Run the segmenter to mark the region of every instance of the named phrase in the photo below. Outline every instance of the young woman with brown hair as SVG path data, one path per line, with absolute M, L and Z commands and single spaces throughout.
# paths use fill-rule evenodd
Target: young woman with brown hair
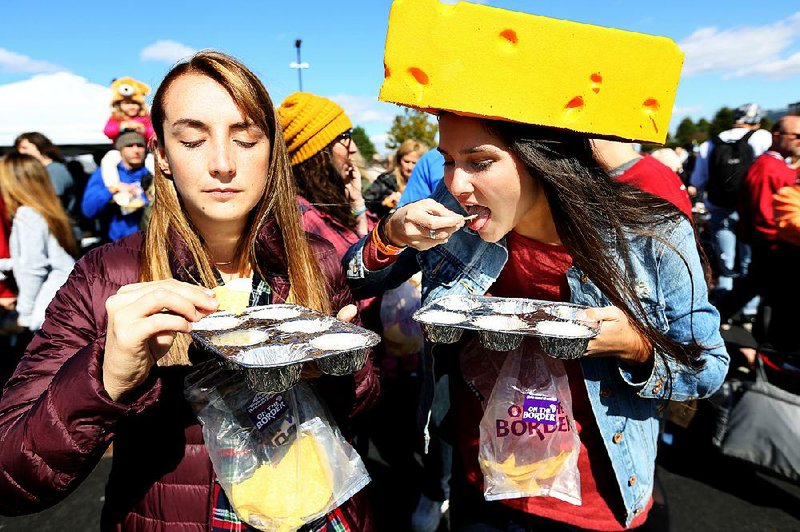
M 90 473 L 112 441 L 114 445 L 113 467 L 107 488 L 102 523 L 103 530 L 202 530 L 213 528 L 223 504 L 197 419 L 183 394 L 183 379 L 206 355 L 192 348 L 186 335 L 194 322 L 218 308 L 210 288 L 233 278 L 252 278 L 251 304 L 291 302 L 325 311 L 339 311 L 351 301 L 339 265 L 329 245 L 302 232 L 285 145 L 268 93 L 254 74 L 234 58 L 205 50 L 172 68 L 154 96 L 152 115 L 157 140 L 155 185 L 156 197 L 146 234 L 138 233 L 93 251 L 81 260 L 54 300 L 40 335 L 35 338 L 0 400 L 0 469 L 1 513 L 12 514 L 34 512 L 60 501 Z M 374 402 L 378 385 L 369 361 L 363 370 L 350 377 L 319 377 L 315 387 L 345 433 L 350 419 Z M 368 514 L 360 493 L 337 509 L 339 519 L 358 531 L 368 527 Z M 349 306 L 338 314 L 344 319 L 356 309 Z
M 577 506 L 552 497 L 522 497 L 488 502 L 481 492 L 483 477 L 478 460 L 478 423 L 483 411 L 469 375 L 476 373 L 474 359 L 464 359 L 465 341 L 442 348 L 436 356 L 453 365 L 449 380 L 456 452 L 451 483 L 450 518 L 453 529 L 498 530 L 568 530 L 581 529 L 620 530 L 643 523 L 651 506 L 661 400 L 684 401 L 711 396 L 725 378 L 729 358 L 719 333 L 719 314 L 708 302 L 704 273 L 690 222 L 672 204 L 612 179 L 595 161 L 587 136 L 546 127 L 470 117 L 441 111 L 439 148 L 445 159 L 444 180 L 430 198 L 406 205 L 383 219 L 372 234 L 350 250 L 344 261 L 356 296 L 368 296 L 396 285 L 421 269 L 423 273 L 423 302 L 445 295 L 474 294 L 571 302 L 587 307 L 586 317 L 600 322 L 600 330 L 580 359 L 564 361 L 580 443 L 578 464 L 583 505 Z M 485 350 L 484 359 L 503 360 L 504 354 Z M 484 402 L 492 388 L 482 391 Z
M 16 308 L 19 326 L 34 330 L 40 329 L 45 317 L 45 309 L 57 291 L 66 280 L 78 255 L 78 247 L 73 236 L 69 220 L 51 185 L 48 173 L 44 166 L 32 156 L 15 153 L 11 153 L 0 159 L 0 191 L 12 224 L 9 243 L 12 258 L 0 260 L 0 271 L 12 271 L 18 288 Z

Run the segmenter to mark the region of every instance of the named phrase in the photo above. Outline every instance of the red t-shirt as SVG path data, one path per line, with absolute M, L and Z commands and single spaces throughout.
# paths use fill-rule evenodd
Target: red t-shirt
M 639 161 L 616 178 L 620 182 L 626 183 L 672 203 L 692 221 L 692 205 L 685 186 L 675 172 L 665 165 L 649 155 L 644 155 Z
M 797 173 L 787 165 L 781 156 L 772 150 L 757 158 L 742 181 L 739 193 L 739 212 L 740 216 L 739 233 L 745 242 L 754 243 L 754 241 L 771 242 L 776 241 L 777 231 L 774 215 L 773 204 L 773 197 L 781 188 L 795 184 L 797 180 Z
M 578 506 L 550 497 L 534 497 L 501 500 L 503 504 L 521 511 L 583 528 L 607 531 L 625 531 L 623 502 L 588 398 L 580 361 L 565 361 L 572 399 L 573 415 L 581 443 L 578 460 L 582 505 Z M 507 235 L 509 261 L 490 291 L 492 296 L 521 297 L 554 301 L 570 301 L 566 272 L 572 264 L 572 258 L 563 246 L 539 243 L 512 232 Z M 478 489 L 483 489 L 483 478 L 478 462 L 479 428 L 476 422 L 483 415 L 480 403 L 464 382 L 456 383 L 452 402 L 457 424 L 458 443 L 468 480 Z M 636 517 L 630 526 L 642 525 L 652 504 L 648 503 L 646 511 Z

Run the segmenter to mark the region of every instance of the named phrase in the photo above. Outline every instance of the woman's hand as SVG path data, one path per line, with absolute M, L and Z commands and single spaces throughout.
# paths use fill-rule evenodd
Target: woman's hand
M 382 204 L 386 207 L 390 208 L 390 209 L 395 207 L 399 201 L 402 195 L 400 191 L 395 191 L 388 195 L 383 199 Z
M 17 299 L 14 297 L 10 297 L 6 298 L 0 298 L 0 309 L 2 310 L 11 311 L 15 309 Z
M 304 364 L 301 374 L 301 378 L 305 379 L 321 377 L 322 373 L 314 361 Z M 352 304 L 348 304 L 337 313 L 337 319 L 349 323 L 354 319 L 357 313 L 357 309 L 355 305 Z
M 178 332 L 187 333 L 191 331 L 191 324 L 217 309 L 218 304 L 210 289 L 171 279 L 125 285 L 106 301 L 108 320 L 103 368 L 103 384 L 111 399 L 115 401 L 144 382 L 152 366 L 168 352 Z
M 448 209 L 434 200 L 428 198 L 405 205 L 390 215 L 384 226 L 386 234 L 390 244 L 401 247 L 409 246 L 419 250 L 425 250 L 446 242 L 458 230 L 464 226 L 464 217 Z
M 362 193 L 362 177 L 358 168 L 358 167 L 351 163 L 342 170 L 342 177 L 345 187 L 345 194 L 351 206 L 354 210 L 358 210 L 364 206 L 364 201 Z
M 653 348 L 649 341 L 633 328 L 628 318 L 621 309 L 613 306 L 598 308 L 591 308 L 578 313 L 577 318 L 600 322 L 600 330 L 598 335 L 589 342 L 585 356 L 614 356 L 633 364 L 643 364 L 651 360 L 653 356 Z
M 141 123 L 137 121 L 133 120 L 126 120 L 121 122 L 120 127 L 121 130 L 131 130 L 135 131 L 140 134 L 144 134 L 145 130 L 145 126 Z

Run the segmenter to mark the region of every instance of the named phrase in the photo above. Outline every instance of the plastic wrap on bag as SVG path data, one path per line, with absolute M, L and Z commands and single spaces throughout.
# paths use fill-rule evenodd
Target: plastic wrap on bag
M 287 531 L 295 530 L 335 509 L 361 490 L 369 481 L 369 476 L 359 455 L 343 437 L 310 386 L 302 381 L 288 391 L 275 394 L 255 393 L 245 383 L 241 372 L 228 370 L 214 360 L 199 367 L 186 381 L 186 397 L 192 404 L 202 424 L 205 443 L 219 483 L 237 514 L 247 524 L 260 530 Z
M 383 346 L 387 355 L 397 357 L 412 355 L 419 353 L 423 346 L 423 335 L 419 324 L 413 318 L 414 313 L 421 307 L 420 272 L 416 275 L 396 288 L 385 291 L 381 298 L 380 316 L 383 329 Z
M 507 353 L 498 372 L 491 367 L 476 365 L 480 348 L 475 341 L 467 347 L 462 362 L 467 380 L 472 374 L 475 379 L 469 383 L 480 393 L 486 397 L 484 413 L 480 423 L 479 461 L 484 477 L 484 495 L 487 500 L 493 500 L 524 497 L 549 496 L 577 505 L 581 505 L 580 478 L 577 464 L 580 444 L 573 417 L 568 379 L 562 361 L 541 354 L 538 339 L 528 338 L 520 347 Z M 489 393 L 487 388 L 493 375 L 497 376 Z

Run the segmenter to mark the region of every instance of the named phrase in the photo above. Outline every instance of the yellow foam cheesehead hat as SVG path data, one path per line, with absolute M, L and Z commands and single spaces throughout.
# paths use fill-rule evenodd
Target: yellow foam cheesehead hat
M 435 0 L 394 0 L 391 8 L 385 52 L 385 78 L 379 96 L 381 100 L 435 113 L 441 111 L 566 129 L 587 134 L 662 144 L 666 138 L 684 55 L 673 41 L 667 38 L 555 19 L 462 2 L 455 5 L 443 4 Z

